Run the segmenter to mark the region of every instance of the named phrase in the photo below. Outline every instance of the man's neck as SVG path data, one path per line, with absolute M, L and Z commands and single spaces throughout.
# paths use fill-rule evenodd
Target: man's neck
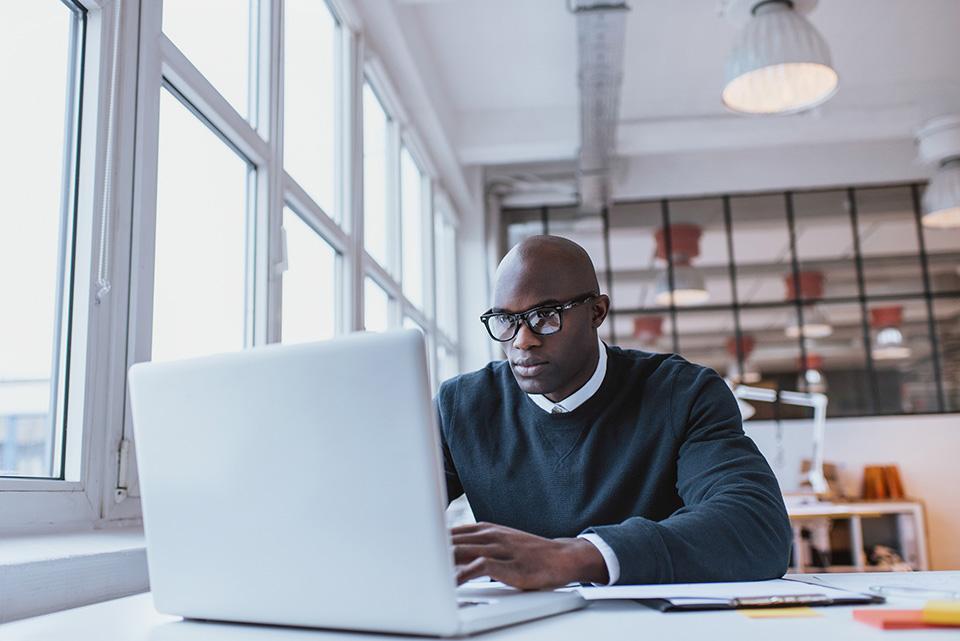
M 599 361 L 599 342 L 593 343 L 593 355 L 588 364 L 570 383 L 559 390 L 543 396 L 553 403 L 558 403 L 569 397 L 586 384 L 592 377 L 597 368 Z

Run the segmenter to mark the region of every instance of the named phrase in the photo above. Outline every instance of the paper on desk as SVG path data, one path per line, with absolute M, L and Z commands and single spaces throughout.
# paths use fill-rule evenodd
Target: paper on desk
M 813 585 L 785 579 L 777 579 L 765 581 L 717 583 L 669 584 L 590 587 L 576 588 L 585 600 L 642 599 L 661 599 L 682 602 L 689 605 L 706 604 L 738 598 L 805 595 L 816 594 L 831 598 L 851 597 L 851 592 L 822 585 Z

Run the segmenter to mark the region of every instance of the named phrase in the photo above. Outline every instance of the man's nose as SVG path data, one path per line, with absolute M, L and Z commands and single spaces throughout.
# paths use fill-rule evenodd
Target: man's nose
M 533 332 L 525 322 L 521 322 L 520 325 L 519 330 L 513 341 L 513 345 L 514 349 L 527 350 L 542 344 L 539 336 Z

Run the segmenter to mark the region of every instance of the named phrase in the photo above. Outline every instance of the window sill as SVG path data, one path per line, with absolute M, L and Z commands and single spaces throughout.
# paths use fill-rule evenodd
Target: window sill
M 145 545 L 141 527 L 25 536 L 11 536 L 0 538 L 0 623 L 143 592 L 149 590 Z

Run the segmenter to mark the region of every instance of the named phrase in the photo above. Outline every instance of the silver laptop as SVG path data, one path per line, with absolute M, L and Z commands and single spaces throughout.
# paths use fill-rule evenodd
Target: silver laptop
M 176 362 L 140 363 L 130 369 L 130 387 L 151 588 L 158 611 L 190 618 L 442 636 L 463 635 L 581 608 L 584 600 L 570 592 L 520 592 L 508 588 L 456 587 L 450 539 L 444 517 L 446 499 L 435 414 L 430 396 L 424 341 L 420 331 L 412 330 L 379 334 L 356 334 L 321 343 L 268 347 Z

